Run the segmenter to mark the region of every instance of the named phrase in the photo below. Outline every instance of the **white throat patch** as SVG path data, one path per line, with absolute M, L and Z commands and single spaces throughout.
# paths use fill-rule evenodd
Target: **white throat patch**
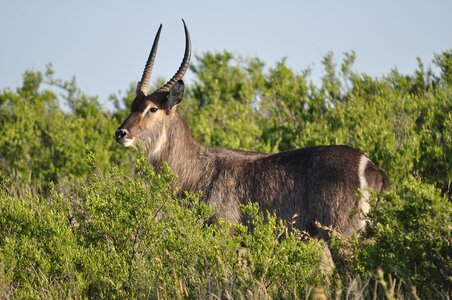
M 159 137 L 155 144 L 155 146 L 151 154 L 152 157 L 155 157 L 159 155 L 163 148 L 167 140 L 166 130 L 164 129 L 163 128 L 162 132 Z

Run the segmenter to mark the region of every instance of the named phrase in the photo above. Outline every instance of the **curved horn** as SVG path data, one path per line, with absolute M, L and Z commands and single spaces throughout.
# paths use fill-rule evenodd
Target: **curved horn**
M 183 78 L 189 66 L 191 55 L 191 42 L 189 32 L 184 20 L 182 18 L 183 26 L 184 24 L 185 36 L 186 39 L 185 44 L 185 51 L 183 59 L 181 64 L 178 70 L 174 76 L 164 85 L 157 90 L 157 92 L 165 92 L 169 91 L 169 88 L 174 85 L 175 82 Z
M 152 48 L 145 66 L 142 76 L 141 80 L 138 82 L 137 87 L 136 93 L 141 94 L 146 96 L 148 93 L 148 88 L 155 59 L 158 46 L 159 39 L 162 27 L 162 24 L 160 24 L 159 28 L 155 37 Z

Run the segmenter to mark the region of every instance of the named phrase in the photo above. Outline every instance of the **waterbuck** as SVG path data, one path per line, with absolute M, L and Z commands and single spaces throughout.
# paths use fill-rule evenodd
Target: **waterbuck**
M 184 21 L 185 39 L 185 52 L 181 65 L 175 75 L 165 84 L 152 93 L 147 92 L 162 26 L 158 30 L 141 79 L 137 85 L 136 96 L 131 107 L 131 113 L 114 134 L 118 143 L 126 147 L 140 144 L 154 166 L 159 169 L 166 162 L 177 176 L 173 184 L 182 191 L 202 191 L 203 200 L 214 207 L 217 216 L 237 222 L 241 222 L 240 205 L 252 201 L 258 202 L 262 210 L 275 211 L 278 217 L 289 221 L 297 214 L 296 226 L 322 238 L 328 239 L 325 233 L 318 229 L 317 222 L 323 225 L 332 227 L 342 234 L 346 236 L 363 228 L 365 217 L 369 210 L 369 189 L 379 191 L 389 185 L 385 173 L 377 167 L 361 152 L 347 146 L 322 146 L 305 148 L 273 154 L 268 154 L 226 149 L 205 147 L 193 139 L 176 108 L 184 96 L 184 84 L 182 79 L 189 66 L 191 54 L 191 43 L 188 30 Z

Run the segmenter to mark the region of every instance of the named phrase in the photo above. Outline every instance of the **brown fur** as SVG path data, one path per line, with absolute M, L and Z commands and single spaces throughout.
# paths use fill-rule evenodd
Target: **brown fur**
M 168 105 L 168 101 L 171 97 L 171 90 L 168 94 L 153 94 L 149 96 L 137 96 L 132 107 L 132 113 L 118 130 L 123 130 L 127 132 L 125 139 L 135 139 L 141 142 L 145 151 L 156 168 L 161 167 L 163 163 L 167 163 L 178 177 L 173 184 L 183 191 L 203 191 L 203 200 L 215 208 L 217 216 L 237 222 L 242 221 L 238 205 L 257 201 L 262 209 L 276 212 L 279 217 L 289 220 L 298 215 L 296 226 L 327 239 L 326 235 L 312 224 L 318 222 L 326 226 L 331 226 L 343 234 L 348 235 L 362 228 L 363 217 L 360 213 L 362 199 L 359 194 L 360 185 L 359 162 L 363 156 L 361 152 L 347 146 L 326 146 L 312 147 L 272 154 L 266 154 L 218 148 L 208 148 L 196 142 L 192 137 L 176 109 L 176 105 Z M 363 175 L 369 187 L 378 191 L 388 187 L 388 181 L 384 172 L 368 161 Z M 142 114 L 150 107 L 160 108 L 157 112 Z M 117 141 L 124 144 L 123 140 Z

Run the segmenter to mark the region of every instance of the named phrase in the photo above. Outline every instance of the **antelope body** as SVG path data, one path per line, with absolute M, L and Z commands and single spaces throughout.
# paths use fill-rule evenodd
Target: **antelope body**
M 347 146 L 326 146 L 312 147 L 272 154 L 268 154 L 226 149 L 205 147 L 193 139 L 177 110 L 177 106 L 183 98 L 184 86 L 182 79 L 189 65 L 191 49 L 189 33 L 184 21 L 186 42 L 184 58 L 178 71 L 166 84 L 149 95 L 148 86 L 161 30 L 161 24 L 158 31 L 141 80 L 138 84 L 136 97 L 131 108 L 131 113 L 116 132 L 116 139 L 122 146 L 133 146 L 139 142 L 153 164 L 157 169 L 166 162 L 177 176 L 173 184 L 183 191 L 202 191 L 203 200 L 215 208 L 216 216 L 237 222 L 241 221 L 239 206 L 250 201 L 258 202 L 262 209 L 275 212 L 281 219 L 290 220 L 297 214 L 296 226 L 322 238 L 328 239 L 325 233 L 318 229 L 315 222 L 332 227 L 346 236 L 363 228 L 366 215 L 370 208 L 368 203 L 369 189 L 380 191 L 388 186 L 388 181 L 384 172 L 377 167 L 362 152 Z

